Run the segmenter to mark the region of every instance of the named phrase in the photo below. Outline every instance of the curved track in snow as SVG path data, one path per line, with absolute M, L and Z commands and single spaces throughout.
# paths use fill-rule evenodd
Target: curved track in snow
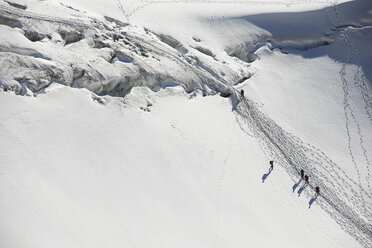
M 372 192 L 370 183 L 371 177 L 371 164 L 365 141 L 365 135 L 361 125 L 360 118 L 351 100 L 353 96 L 361 99 L 364 106 L 366 116 L 372 126 L 372 114 L 371 97 L 368 90 L 367 81 L 358 62 L 358 51 L 348 34 L 348 27 L 340 29 L 340 40 L 344 45 L 345 57 L 339 72 L 344 98 L 343 104 L 345 120 L 345 128 L 348 140 L 348 148 L 352 165 L 357 175 L 357 179 L 351 178 L 345 170 L 337 164 L 322 151 L 310 144 L 304 142 L 293 134 L 287 132 L 267 116 L 260 111 L 254 102 L 246 98 L 239 98 L 240 92 L 234 91 L 232 99 L 234 108 L 238 115 L 237 119 L 240 126 L 248 135 L 256 137 L 264 149 L 268 152 L 270 157 L 275 157 L 278 162 L 289 174 L 296 183 L 302 167 L 309 175 L 311 184 L 303 190 L 311 198 L 309 205 L 316 201 L 340 226 L 357 240 L 365 247 L 372 247 Z M 336 19 L 336 27 L 342 24 L 336 5 L 333 5 Z M 314 197 L 316 185 L 321 188 L 321 195 Z M 366 171 L 367 177 L 361 177 Z M 356 70 L 348 70 L 353 66 Z M 350 78 L 349 72 L 353 73 Z
M 359 120 L 351 101 L 353 87 L 359 89 L 357 93 L 362 100 L 367 117 L 371 125 L 371 98 L 368 91 L 366 79 L 360 67 L 356 66 L 352 80 L 348 76 L 350 64 L 357 64 L 358 52 L 347 32 L 348 27 L 340 31 L 340 42 L 344 43 L 345 57 L 339 72 L 344 96 L 344 103 L 345 127 L 348 139 L 348 148 L 352 164 L 357 176 L 357 180 L 350 177 L 347 172 L 334 162 L 323 152 L 310 144 L 304 142 L 292 134 L 287 132 L 259 110 L 254 102 L 245 98 L 239 99 L 239 92 L 234 92 L 235 100 L 234 104 L 236 112 L 241 116 L 244 126 L 239 119 L 239 124 L 248 134 L 257 138 L 272 157 L 276 158 L 294 180 L 297 181 L 301 167 L 310 174 L 311 184 L 304 191 L 310 196 L 314 195 L 316 186 L 321 187 L 321 194 L 318 198 L 313 197 L 310 201 L 315 201 L 346 231 L 353 236 L 365 247 L 372 247 L 372 192 L 370 183 L 371 175 L 370 169 L 371 165 L 365 142 L 365 137 Z M 337 25 L 342 23 L 335 4 L 334 7 Z M 366 178 L 362 177 L 361 170 L 368 172 Z M 362 186 L 366 181 L 367 189 Z M 358 158 L 355 154 L 361 154 Z
M 365 180 L 369 193 L 372 194 L 371 185 L 370 186 L 371 173 L 370 169 L 371 165 L 367 150 L 366 148 L 364 135 L 361 126 L 351 102 L 352 88 L 355 87 L 359 89 L 359 91 L 353 94 L 359 94 L 358 98 L 362 99 L 369 123 L 372 125 L 372 114 L 371 97 L 370 97 L 367 85 L 367 81 L 363 73 L 361 68 L 358 64 L 358 51 L 351 38 L 348 34 L 350 27 L 346 27 L 340 31 L 340 40 L 344 46 L 345 56 L 339 73 L 341 79 L 344 96 L 344 107 L 345 123 L 348 140 L 348 146 L 350 157 L 356 171 L 357 172 L 361 198 L 364 206 L 366 205 L 365 196 L 363 190 L 363 181 Z M 336 5 L 332 5 L 335 13 L 336 25 L 340 26 L 342 25 L 342 21 Z M 353 64 L 356 66 L 356 70 L 351 72 L 354 74 L 351 80 L 347 76 L 348 72 L 347 68 L 347 64 Z M 363 161 L 360 163 L 356 162 L 355 154 L 359 152 L 363 153 Z M 352 146 L 352 140 L 359 140 L 359 146 L 355 147 Z M 366 178 L 362 178 L 360 171 L 362 168 L 367 174 Z

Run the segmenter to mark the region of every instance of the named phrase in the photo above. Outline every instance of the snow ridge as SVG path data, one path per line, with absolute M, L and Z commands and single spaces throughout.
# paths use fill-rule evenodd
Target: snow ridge
M 88 27 L 92 24 L 91 23 L 87 23 L 82 21 L 82 20 L 75 18 L 76 19 L 70 18 L 65 18 L 54 16 L 43 15 L 38 13 L 34 13 L 27 10 L 24 10 L 17 8 L 11 6 L 2 2 L 0 2 L 0 10 L 16 16 L 19 17 L 28 18 L 43 21 L 60 23 L 62 24 L 74 26 Z

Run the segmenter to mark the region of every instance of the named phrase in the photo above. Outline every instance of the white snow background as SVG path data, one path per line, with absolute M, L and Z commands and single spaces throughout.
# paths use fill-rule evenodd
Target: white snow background
M 342 1 L 271 0 L 253 1 L 176 1 L 0 0 L 0 247 L 80 247 L 372 247 L 372 241 L 372 84 L 372 2 L 368 0 Z M 299 174 L 301 168 L 311 177 L 306 187 Z M 274 160 L 274 170 L 269 172 L 269 160 Z M 320 195 L 316 198 L 314 188 L 320 186 Z M 239 94 L 243 88 L 245 96 Z

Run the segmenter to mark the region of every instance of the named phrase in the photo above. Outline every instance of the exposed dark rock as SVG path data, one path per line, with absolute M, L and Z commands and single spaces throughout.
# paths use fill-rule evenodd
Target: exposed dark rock
M 64 39 L 66 43 L 64 44 L 67 45 L 73 43 L 78 42 L 84 38 L 84 36 L 81 32 L 77 31 L 60 30 L 60 34 L 63 39 Z
M 192 37 L 194 41 L 198 42 L 202 42 L 201 41 L 200 39 L 196 37 Z
M 212 57 L 215 57 L 215 53 L 214 55 L 213 52 L 206 48 L 205 48 L 198 46 L 196 47 L 195 48 L 195 49 L 204 54 Z
M 0 13 L 0 23 L 1 25 L 5 25 L 13 28 L 18 27 L 16 28 L 21 28 L 22 26 L 22 25 L 18 20 L 5 16 L 6 15 L 1 15 L 1 10 Z
M 26 5 L 22 5 L 18 3 L 14 3 L 9 1 L 4 1 L 7 3 L 11 6 L 17 8 L 24 10 L 28 9 L 27 8 L 27 6 Z
M 30 40 L 30 41 L 34 42 L 39 41 L 45 38 L 47 36 L 34 31 L 25 31 L 24 35 L 26 35 L 24 36 Z

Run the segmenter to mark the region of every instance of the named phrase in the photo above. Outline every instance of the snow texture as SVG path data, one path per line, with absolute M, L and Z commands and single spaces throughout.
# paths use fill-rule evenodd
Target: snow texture
M 343 1 L 272 0 L 254 1 L 165 1 L 9 0 L 0 0 L 0 202 L 0 246 L 7 247 L 237 247 L 372 247 L 372 71 L 372 2 L 367 0 Z M 308 186 L 300 176 L 301 168 L 310 178 Z M 274 170 L 269 170 L 269 160 L 274 160 Z M 315 194 L 315 186 L 320 186 L 320 196 Z

